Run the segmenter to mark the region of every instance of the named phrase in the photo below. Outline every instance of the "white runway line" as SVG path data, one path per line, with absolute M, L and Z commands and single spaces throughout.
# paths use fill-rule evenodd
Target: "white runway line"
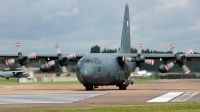
M 169 92 L 153 99 L 146 101 L 149 102 L 168 102 L 173 99 L 183 94 L 185 92 Z
M 199 93 L 200 92 L 187 92 L 185 93 L 179 97 L 176 98 L 171 101 L 172 102 L 185 102 L 193 97 Z

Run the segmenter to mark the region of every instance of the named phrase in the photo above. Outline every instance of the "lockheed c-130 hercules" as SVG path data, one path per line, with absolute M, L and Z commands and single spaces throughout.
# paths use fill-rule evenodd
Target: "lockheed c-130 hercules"
M 73 54 L 66 54 L 68 55 L 61 54 L 58 44 L 54 45 L 57 51 L 57 54 L 53 55 L 41 54 L 37 54 L 37 58 L 35 53 L 26 56 L 22 56 L 19 44 L 17 43 L 18 55 L 0 55 L 2 57 L 8 59 L 6 64 L 12 64 L 18 61 L 22 67 L 22 70 L 26 73 L 28 72 L 25 66 L 28 60 L 46 60 L 46 64 L 41 64 L 40 70 L 44 72 L 50 72 L 55 70 L 57 65 L 62 69 L 63 74 L 68 74 L 66 67 L 71 61 L 75 61 L 79 63 L 77 63 L 77 70 L 76 74 L 79 81 L 84 85 L 86 90 L 93 90 L 99 86 L 108 85 L 116 85 L 121 90 L 125 90 L 129 84 L 133 84 L 132 78 L 129 77 L 135 66 L 135 76 L 137 76 L 140 67 L 141 67 L 145 64 L 153 65 L 154 61 L 158 61 L 162 59 L 164 63 L 159 66 L 158 70 L 163 73 L 170 72 L 171 68 L 176 64 L 183 68 L 184 73 L 187 74 L 190 72 L 189 68 L 185 65 L 184 60 L 186 59 L 187 61 L 198 60 L 200 59 L 200 55 L 195 53 L 191 50 L 183 54 L 178 54 L 175 49 L 173 45 L 169 46 L 173 54 L 141 54 L 142 49 L 142 45 L 140 43 L 136 53 L 131 53 L 130 35 L 130 31 L 129 10 L 128 5 L 126 5 L 125 8 L 123 26 L 122 33 L 120 50 L 116 53 L 107 53 Z
M 30 74 L 29 73 L 25 74 L 23 71 L 0 71 L 0 77 L 2 77 L 8 79 L 13 77 L 16 78 L 26 77 L 26 78 L 30 76 Z

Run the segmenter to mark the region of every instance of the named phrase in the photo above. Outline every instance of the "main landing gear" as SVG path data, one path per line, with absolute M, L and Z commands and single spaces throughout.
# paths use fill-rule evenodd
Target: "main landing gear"
M 90 90 L 94 90 L 95 88 L 95 86 L 93 85 L 85 85 L 85 88 L 88 92 Z

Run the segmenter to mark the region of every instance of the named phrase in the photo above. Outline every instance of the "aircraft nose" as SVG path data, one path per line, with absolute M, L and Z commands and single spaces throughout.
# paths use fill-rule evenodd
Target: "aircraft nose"
M 81 67 L 80 72 L 83 78 L 89 78 L 93 76 L 94 72 L 93 68 L 87 67 L 83 67 L 85 68 L 82 68 Z

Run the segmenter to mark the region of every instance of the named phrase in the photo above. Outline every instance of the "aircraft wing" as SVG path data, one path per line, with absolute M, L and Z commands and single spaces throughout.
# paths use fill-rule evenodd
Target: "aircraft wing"
M 148 53 L 142 53 L 141 55 L 145 57 L 145 59 L 152 59 L 156 61 L 165 60 L 176 60 L 176 56 L 173 54 L 158 54 L 152 53 L 146 54 Z M 200 54 L 191 54 L 193 55 L 189 55 L 186 57 L 187 61 L 195 61 L 200 60 Z M 137 54 L 135 53 L 126 53 L 124 54 L 120 54 L 118 58 L 120 58 L 122 60 L 123 57 L 126 56 L 124 57 L 129 57 L 136 58 L 137 56 Z M 183 55 L 185 54 L 181 54 L 179 55 Z
M 167 59 L 165 60 L 171 60 L 175 59 L 175 55 L 173 54 L 143 54 L 141 55 L 145 56 L 146 59 L 154 59 L 156 61 L 160 61 L 162 59 L 163 60 Z
M 6 59 L 14 58 L 18 58 L 18 55 L 16 54 L 0 54 L 0 57 Z
M 55 54 L 37 54 L 33 53 L 29 55 L 22 56 L 21 52 L 18 52 L 18 55 L 14 55 L 0 54 L 0 58 L 1 57 L 6 59 L 6 65 L 9 65 L 15 63 L 15 62 L 19 62 L 19 64 L 20 64 L 22 68 L 23 74 L 27 74 L 28 72 L 27 68 L 25 67 L 27 64 L 27 60 L 46 60 L 46 63 L 44 67 L 43 65 L 43 70 L 48 70 L 46 71 L 52 70 L 51 66 L 59 64 L 61 67 L 61 68 L 63 72 L 63 74 L 68 74 L 67 68 L 66 67 L 69 63 L 71 61 L 73 62 L 74 61 L 76 62 L 85 55 L 87 54 L 63 54 L 59 53 Z M 58 62 L 59 60 L 59 63 Z
M 159 61 L 160 59 L 165 60 L 176 60 L 176 56 L 173 54 L 141 54 L 144 55 L 146 59 L 154 59 L 155 61 Z M 186 57 L 187 61 L 191 61 L 200 60 L 200 54 L 193 54 L 191 55 L 190 55 Z M 183 55 L 185 54 L 181 54 L 179 55 Z
M 58 55 L 56 54 L 36 54 L 37 56 L 35 60 L 54 60 L 58 59 Z M 87 54 L 75 54 L 76 58 L 73 58 L 69 60 L 71 61 L 77 61 L 85 55 Z M 62 57 L 66 57 L 71 54 L 62 54 Z
M 120 54 L 124 56 L 118 56 L 118 61 L 121 63 L 125 63 L 125 61 L 131 62 L 135 62 L 136 63 L 135 74 L 136 72 L 135 76 L 138 76 L 138 73 L 139 69 L 144 63 L 152 65 L 154 64 L 154 61 L 164 61 L 164 64 L 161 64 L 158 69 L 159 69 L 160 72 L 165 73 L 170 71 L 173 67 L 176 64 L 183 69 L 184 73 L 186 74 L 190 73 L 190 69 L 187 67 L 185 62 L 183 61 L 185 60 L 189 61 L 193 61 L 200 60 L 200 54 L 194 54 L 194 52 L 192 51 L 190 51 L 184 54 L 180 54 L 176 53 L 172 54 L 145 54 L 141 53 L 135 54 Z
M 200 54 L 194 54 L 192 55 L 187 57 L 187 60 L 190 61 L 200 60 Z
M 146 58 L 144 59 L 152 59 L 156 61 L 160 61 L 161 59 L 163 60 L 167 59 L 165 60 L 175 60 L 176 58 L 174 54 L 154 54 L 156 53 L 152 54 L 150 53 L 148 54 L 144 53 L 140 54 Z M 123 57 L 127 58 L 126 57 L 136 58 L 138 55 L 135 53 L 128 53 L 126 54 L 122 54 L 118 57 L 118 61 L 119 60 L 123 61 Z
M 52 60 L 58 59 L 58 55 L 56 54 L 36 54 L 36 58 L 31 60 L 49 60 L 47 59 Z M 0 57 L 6 59 L 17 58 L 20 57 L 16 54 L 0 54 Z M 73 59 L 69 61 L 74 61 L 78 60 L 84 56 L 85 55 L 87 54 L 76 54 L 76 59 Z M 68 55 L 70 54 L 63 54 L 62 53 L 63 57 Z

